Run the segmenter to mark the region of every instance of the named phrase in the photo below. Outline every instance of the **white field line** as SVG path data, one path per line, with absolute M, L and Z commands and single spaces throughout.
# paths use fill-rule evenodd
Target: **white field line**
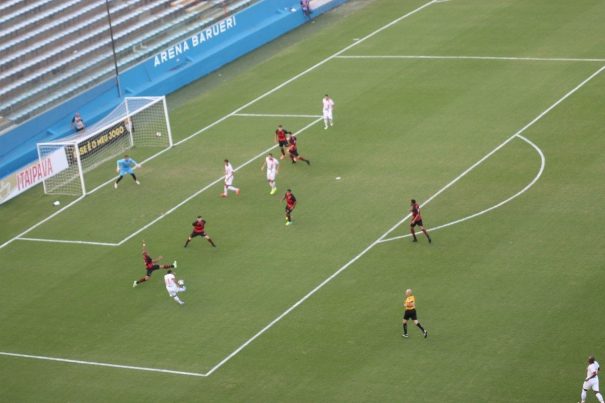
M 336 57 L 340 59 L 381 59 L 386 60 L 390 59 L 394 60 L 398 59 L 419 60 L 474 60 L 497 61 L 529 61 L 552 62 L 605 62 L 605 59 L 597 58 L 553 58 L 531 57 L 517 57 L 495 56 L 449 56 L 427 55 L 341 55 Z
M 41 360 L 50 361 L 96 366 L 144 371 L 166 373 L 170 374 L 191 376 L 200 377 L 205 377 L 208 375 L 201 373 L 191 372 L 174 370 L 153 368 L 134 366 L 88 361 L 52 357 L 33 355 L 12 353 L 8 352 L 0 352 L 0 355 Z
M 233 115 L 239 112 L 279 90 L 292 82 L 314 70 L 357 45 L 376 35 L 384 30 L 389 28 L 399 22 L 417 13 L 430 5 L 438 3 L 438 0 L 432 0 L 390 22 L 342 49 L 275 87 L 259 96 L 205 127 L 197 131 L 185 138 L 175 143 L 175 147 L 185 142 L 211 128 L 221 123 Z M 83 199 L 83 197 L 79 197 L 61 209 L 42 220 L 13 238 L 0 245 L 0 249 L 5 247 L 24 235 L 25 235 Z M 101 188 L 113 182 L 116 178 L 112 178 L 87 193 L 92 194 Z M 141 162 L 141 165 L 157 157 L 171 148 L 167 148 Z
M 109 246 L 114 247 L 120 245 L 117 243 L 111 243 L 103 242 L 89 241 L 71 240 L 51 239 L 39 238 L 21 237 L 17 240 L 26 241 L 41 242 L 54 243 L 77 244 L 91 245 L 102 246 Z
M 320 118 L 323 116 L 321 115 L 315 115 L 293 114 L 265 114 L 243 113 L 235 113 L 231 115 L 233 116 L 242 117 L 273 117 L 296 118 Z
M 471 219 L 480 216 L 498 208 L 511 201 L 527 191 L 539 180 L 545 168 L 546 160 L 545 156 L 541 149 L 534 143 L 522 135 L 516 135 L 516 137 L 524 141 L 534 148 L 534 150 L 538 153 L 541 160 L 541 164 L 538 172 L 531 182 L 518 192 L 506 199 L 486 209 L 465 217 L 451 222 L 427 229 L 427 230 L 434 231 L 452 226 Z M 384 243 L 409 237 L 411 237 L 411 234 L 406 234 L 404 235 L 383 239 L 379 243 Z
M 247 340 L 226 357 L 208 371 L 206 374 L 210 375 L 234 357 L 246 347 L 276 324 L 282 319 L 344 271 L 378 244 L 410 217 L 409 213 L 354 257 L 326 279 L 296 302 L 276 318 Z M 453 185 L 516 137 L 520 137 L 522 133 L 532 126 L 565 100 L 581 88 L 595 77 L 605 70 L 605 66 L 603 66 L 571 90 L 541 113 L 535 118 L 483 157 L 460 174 L 455 178 L 432 195 L 421 205 L 424 206 Z

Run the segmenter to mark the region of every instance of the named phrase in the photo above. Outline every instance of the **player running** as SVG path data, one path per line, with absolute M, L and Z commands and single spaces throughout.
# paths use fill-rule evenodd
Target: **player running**
M 420 212 L 420 207 L 418 203 L 417 203 L 415 199 L 411 199 L 411 206 L 409 210 L 412 216 L 410 223 L 410 231 L 413 238 L 413 242 L 417 242 L 414 226 L 418 226 L 427 238 L 430 244 L 432 240 L 427 231 L 424 227 L 422 219 Z
M 278 145 L 280 149 L 281 154 L 280 158 L 282 161 L 285 157 L 285 149 L 288 145 L 288 141 L 287 136 L 288 134 L 292 134 L 291 132 L 285 129 L 284 129 L 282 125 L 278 125 L 278 126 L 275 132 L 276 137 L 275 140 Z
M 206 222 L 201 216 L 197 216 L 196 220 L 192 223 L 193 229 L 186 242 L 184 246 L 186 248 L 191 241 L 193 237 L 199 236 L 204 237 L 213 247 L 217 247 L 216 246 L 212 239 L 206 234 L 205 230 L 205 226 Z
M 310 160 L 306 159 L 303 157 L 299 155 L 297 147 L 297 140 L 296 135 L 292 134 L 289 136 L 288 143 L 288 148 L 289 154 L 292 164 L 294 164 L 299 160 L 303 161 L 307 163 L 307 165 L 310 165 Z
M 418 327 L 423 334 L 424 338 L 428 338 L 428 331 L 424 329 L 417 319 L 417 316 L 415 302 L 415 297 L 412 292 L 412 289 L 407 289 L 405 293 L 406 298 L 404 302 L 404 306 L 405 310 L 403 318 L 403 332 L 402 337 L 406 338 L 408 337 L 407 328 L 407 324 L 408 320 L 413 320 L 414 324 Z
M 118 187 L 118 183 L 122 180 L 123 176 L 127 174 L 131 175 L 137 185 L 140 185 L 140 183 L 137 179 L 134 173 L 134 168 L 140 168 L 140 165 L 136 161 L 129 157 L 129 155 L 125 155 L 123 159 L 118 160 L 117 163 L 116 172 L 120 175 L 117 179 L 114 184 L 114 188 L 117 189 Z
M 276 193 L 277 189 L 275 180 L 277 175 L 279 172 L 279 161 L 273 157 L 273 156 L 270 152 L 266 158 L 261 168 L 261 172 L 266 169 L 266 174 L 267 180 L 271 189 L 270 191 L 270 195 L 274 195 Z
M 604 403 L 604 399 L 602 395 L 599 390 L 599 382 L 598 375 L 600 368 L 599 364 L 596 360 L 594 356 L 588 356 L 588 363 L 586 377 L 582 387 L 581 396 L 581 403 L 585 403 L 586 399 L 586 392 L 590 389 L 592 389 L 600 403 Z
M 328 125 L 333 127 L 333 111 L 335 103 L 334 102 L 329 96 L 327 93 L 322 100 L 323 106 L 323 111 L 324 129 L 328 130 Z
M 175 301 L 183 306 L 184 302 L 179 298 L 178 293 L 186 291 L 186 287 L 184 285 L 180 285 L 177 281 L 174 273 L 172 270 L 168 270 L 166 275 L 164 275 L 164 280 L 167 291 L 170 297 L 174 299 Z
M 221 195 L 221 197 L 226 198 L 228 195 L 228 190 L 232 190 L 239 196 L 240 192 L 239 188 L 233 186 L 234 174 L 234 170 L 228 159 L 225 159 L 224 162 L 225 177 L 224 178 L 224 191 Z
M 177 263 L 176 259 L 172 264 L 159 264 L 159 262 L 163 257 L 161 256 L 154 260 L 148 253 L 147 247 L 145 242 L 143 240 L 142 247 L 142 255 L 145 263 L 146 271 L 146 275 L 140 279 L 133 282 L 133 288 L 140 284 L 150 279 L 153 272 L 160 269 L 171 269 L 177 267 Z
M 291 215 L 292 212 L 296 206 L 297 199 L 296 198 L 293 194 L 291 190 L 292 189 L 287 189 L 287 190 L 282 200 L 286 202 L 285 212 L 286 218 L 286 226 L 288 226 L 292 224 L 292 220 Z

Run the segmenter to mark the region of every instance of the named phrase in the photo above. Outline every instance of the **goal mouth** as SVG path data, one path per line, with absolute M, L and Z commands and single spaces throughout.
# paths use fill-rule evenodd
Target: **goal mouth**
M 82 131 L 55 141 L 37 144 L 38 157 L 41 165 L 50 161 L 51 168 L 43 181 L 45 193 L 79 196 L 87 193 L 85 174 L 134 147 L 145 147 L 158 148 L 158 153 L 173 146 L 172 136 L 165 97 L 127 97 L 107 115 L 98 122 Z M 114 176 L 113 171 L 105 175 L 109 180 Z

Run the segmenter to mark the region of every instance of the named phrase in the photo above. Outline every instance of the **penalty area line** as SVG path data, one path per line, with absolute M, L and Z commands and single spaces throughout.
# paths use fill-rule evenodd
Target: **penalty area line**
M 205 377 L 209 375 L 203 373 L 192 372 L 175 370 L 155 368 L 135 366 L 116 364 L 80 360 L 43 356 L 33 355 L 7 352 L 0 352 L 0 355 L 14 357 L 48 361 L 60 362 L 84 365 L 106 367 L 142 371 L 164 373 L 179 375 L 201 377 Z
M 110 246 L 114 247 L 119 245 L 118 243 L 114 243 L 100 242 L 90 241 L 68 240 L 52 239 L 38 238 L 22 237 L 17 238 L 17 240 L 24 241 L 42 242 L 51 243 L 79 244 L 89 245 L 102 246 Z

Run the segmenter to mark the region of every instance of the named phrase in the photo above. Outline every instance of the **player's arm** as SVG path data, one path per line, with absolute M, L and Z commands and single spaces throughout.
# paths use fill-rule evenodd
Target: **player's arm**
M 147 246 L 145 241 L 143 241 L 142 244 L 142 252 L 144 253 L 148 253 Z
M 157 258 L 152 260 L 152 264 L 153 262 L 154 264 L 159 262 L 159 261 L 163 259 L 163 256 L 158 256 Z
M 135 168 L 140 168 L 141 166 L 139 163 L 134 160 L 132 160 L 133 164 L 134 164 Z
M 264 170 L 266 166 L 266 161 L 264 161 L 261 167 L 261 171 L 265 171 Z
M 119 173 L 120 171 L 120 160 L 118 160 L 116 166 L 116 173 Z
M 588 381 L 591 379 L 596 377 L 597 375 L 598 377 L 598 369 L 597 371 L 593 371 L 592 375 L 585 380 Z

